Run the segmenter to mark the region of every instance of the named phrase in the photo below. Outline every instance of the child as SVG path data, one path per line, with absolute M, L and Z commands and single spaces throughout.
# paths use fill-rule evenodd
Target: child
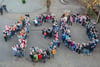
M 52 49 L 51 54 L 52 52 L 52 56 L 54 59 L 54 55 L 56 54 L 56 49 L 54 49 L 56 48 Z

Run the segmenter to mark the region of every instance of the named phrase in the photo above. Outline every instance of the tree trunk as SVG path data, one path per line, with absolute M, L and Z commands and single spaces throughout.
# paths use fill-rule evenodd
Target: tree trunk
M 51 13 L 50 12 L 51 0 L 47 0 L 47 13 Z

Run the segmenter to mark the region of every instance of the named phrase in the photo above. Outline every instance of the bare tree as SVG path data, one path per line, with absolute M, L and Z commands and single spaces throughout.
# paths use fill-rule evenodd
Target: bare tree
M 50 12 L 51 0 L 47 0 L 47 13 L 49 13 Z

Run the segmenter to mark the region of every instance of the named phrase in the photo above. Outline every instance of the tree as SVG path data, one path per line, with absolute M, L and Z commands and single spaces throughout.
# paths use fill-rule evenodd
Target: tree
M 86 13 L 90 16 L 91 16 L 96 19 L 96 18 L 98 14 L 97 5 L 100 4 L 100 0 L 81 0 L 81 1 L 85 6 L 87 9 Z
M 91 8 L 96 7 L 99 3 L 100 5 L 100 0 L 80 0 L 84 2 L 87 8 Z
M 25 4 L 26 2 L 26 0 L 22 0 L 22 3 Z
M 50 12 L 51 0 L 47 0 L 47 13 L 49 13 Z

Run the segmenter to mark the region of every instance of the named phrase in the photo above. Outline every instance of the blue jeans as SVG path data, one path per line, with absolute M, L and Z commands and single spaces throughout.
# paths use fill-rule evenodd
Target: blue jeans
M 17 51 L 14 51 L 13 49 L 13 55 L 16 56 L 17 56 Z
M 75 46 L 72 46 L 72 51 L 75 51 Z
M 89 50 L 88 49 L 84 49 L 84 54 L 88 54 L 89 52 Z
M 65 46 L 68 46 L 68 44 L 69 43 L 65 42 Z

